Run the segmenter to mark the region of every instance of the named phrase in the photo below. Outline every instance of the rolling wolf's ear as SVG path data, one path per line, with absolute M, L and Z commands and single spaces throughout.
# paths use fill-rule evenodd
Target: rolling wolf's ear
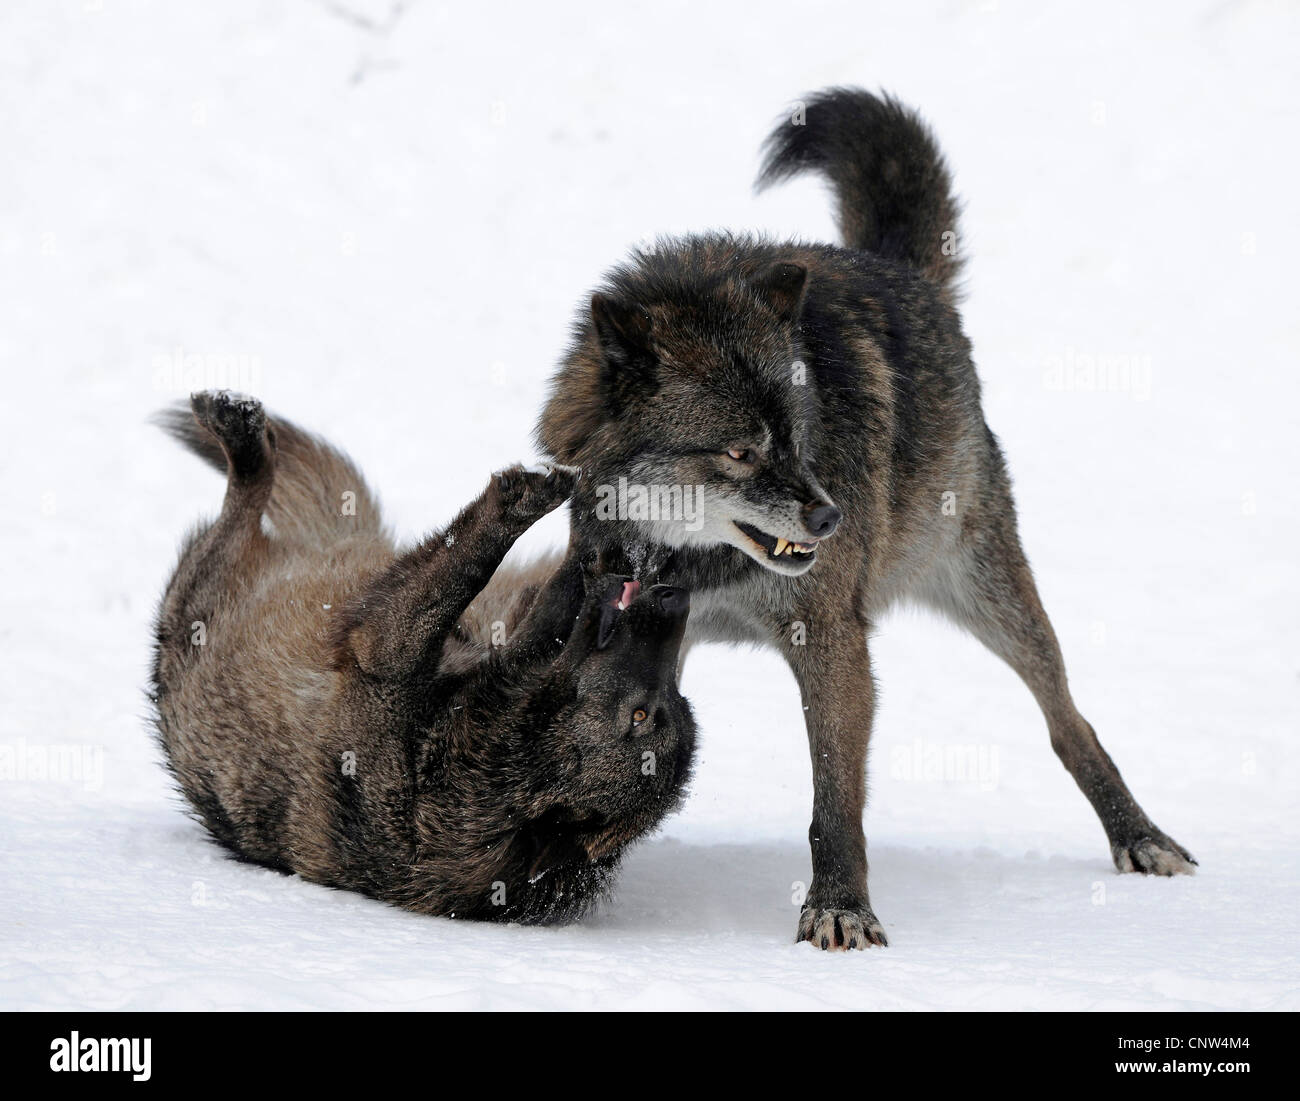
M 546 874 L 566 864 L 581 864 L 587 861 L 586 851 L 571 837 L 560 836 L 533 842 L 534 847 L 527 874 L 529 882 L 534 882 Z
M 619 368 L 646 364 L 653 359 L 650 347 L 652 320 L 648 312 L 637 304 L 624 302 L 601 293 L 592 296 L 591 315 L 603 350 L 610 365 Z
M 752 285 L 759 297 L 784 321 L 791 321 L 798 317 L 802 307 L 807 278 L 807 269 L 801 264 L 783 261 L 772 264 L 753 278 Z
M 568 824 L 569 812 L 554 806 L 538 818 L 520 827 L 514 835 L 513 847 L 530 883 L 564 865 L 587 863 L 587 852 L 575 839 L 572 826 Z

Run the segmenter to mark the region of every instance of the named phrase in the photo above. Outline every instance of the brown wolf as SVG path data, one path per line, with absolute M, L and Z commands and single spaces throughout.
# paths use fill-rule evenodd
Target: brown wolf
M 837 88 L 810 98 L 805 113 L 772 133 L 760 185 L 812 169 L 828 177 L 837 198 L 843 248 L 718 234 L 662 241 L 611 272 L 582 315 L 539 422 L 538 439 L 550 454 L 585 471 L 571 505 L 575 541 L 603 549 L 607 563 L 691 587 L 695 604 L 690 639 L 760 642 L 778 648 L 795 672 L 806 712 L 815 788 L 810 832 L 814 874 L 796 936 L 828 949 L 884 944 L 887 937 L 869 902 L 864 832 L 865 761 L 875 702 L 867 639 L 875 619 L 901 598 L 922 602 L 964 625 L 1020 675 L 1042 708 L 1053 748 L 1098 813 L 1120 872 L 1189 873 L 1195 860 L 1146 816 L 1071 698 L 1060 651 L 1020 544 L 1010 484 L 1001 451 L 981 412 L 979 383 L 955 305 L 957 204 L 937 145 L 919 118 L 895 100 Z M 642 490 L 636 507 L 611 507 L 614 486 Z
M 689 772 L 694 740 L 693 716 L 676 688 L 676 666 L 690 601 L 682 589 L 658 585 L 645 593 L 627 576 L 589 577 L 576 556 L 544 571 L 497 571 L 516 537 L 571 494 L 578 472 L 569 466 L 505 470 L 445 529 L 400 554 L 382 528 L 378 507 L 356 468 L 333 448 L 282 419 L 269 420 L 258 402 L 222 392 L 194 395 L 191 408 L 163 415 L 164 428 L 229 474 L 222 512 L 188 539 L 157 616 L 153 696 L 162 748 L 184 794 L 213 837 L 246 860 L 436 915 L 536 923 L 577 917 L 607 888 L 623 849 L 653 828 L 677 802 Z

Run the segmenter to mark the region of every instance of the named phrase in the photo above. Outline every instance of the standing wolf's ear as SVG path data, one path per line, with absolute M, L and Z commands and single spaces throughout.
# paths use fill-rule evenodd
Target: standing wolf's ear
M 657 388 L 655 373 L 655 357 L 650 345 L 652 318 L 643 307 L 598 293 L 592 297 L 591 310 L 593 322 L 605 360 L 604 381 L 612 406 L 616 411 L 654 392 Z
M 792 321 L 800 314 L 807 280 L 807 269 L 803 265 L 792 262 L 776 262 L 757 274 L 752 281 L 752 285 L 759 298 L 772 308 L 783 321 Z
M 618 367 L 631 366 L 650 358 L 651 317 L 645 309 L 633 303 L 626 303 L 597 292 L 591 300 L 591 315 L 603 350 L 611 365 Z

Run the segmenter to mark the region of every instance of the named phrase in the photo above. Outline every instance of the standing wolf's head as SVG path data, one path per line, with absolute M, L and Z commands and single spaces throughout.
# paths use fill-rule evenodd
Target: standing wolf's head
M 812 426 L 818 416 L 816 387 L 805 385 L 805 367 L 798 357 L 796 330 L 807 280 L 807 266 L 772 249 L 740 248 L 731 237 L 712 237 L 665 243 L 615 271 L 576 326 L 573 346 L 555 381 L 538 429 L 540 445 L 563 462 L 581 464 L 586 474 L 574 504 L 575 528 L 593 542 L 653 542 L 673 547 L 730 545 L 778 574 L 798 575 L 812 567 L 818 542 L 834 532 L 841 514 L 816 478 Z

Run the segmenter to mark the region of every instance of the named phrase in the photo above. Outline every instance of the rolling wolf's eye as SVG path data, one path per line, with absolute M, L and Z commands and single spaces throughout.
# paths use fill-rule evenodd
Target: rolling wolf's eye
M 745 448 L 729 448 L 726 452 L 728 457 L 738 462 L 750 463 L 754 460 L 754 453 L 751 449 Z
M 632 714 L 632 719 L 633 725 L 639 725 L 647 719 L 648 715 L 647 711 L 643 708 L 637 708 Z

